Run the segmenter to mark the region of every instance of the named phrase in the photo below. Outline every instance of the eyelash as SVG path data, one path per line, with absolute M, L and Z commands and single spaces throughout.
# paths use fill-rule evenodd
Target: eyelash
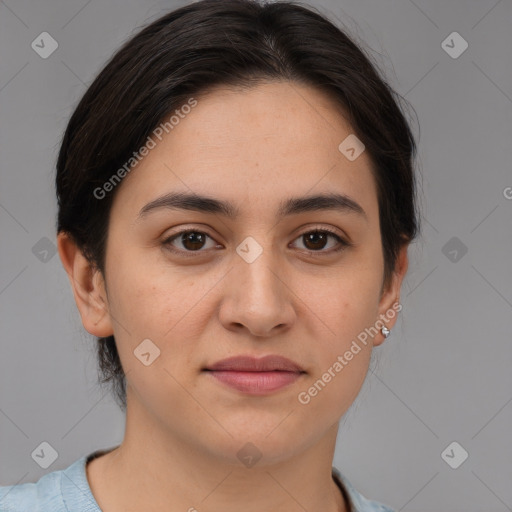
M 353 245 L 352 244 L 343 239 L 335 232 L 326 228 L 318 228 L 307 231 L 299 235 L 296 239 L 312 233 L 322 233 L 330 235 L 337 239 L 339 245 L 337 248 L 326 251 L 320 250 L 318 251 L 302 250 L 311 256 L 327 255 L 339 252 Z M 162 243 L 168 251 L 186 257 L 194 257 L 198 254 L 207 252 L 203 250 L 191 251 L 186 251 L 175 249 L 171 244 L 175 239 L 183 235 L 191 233 L 197 233 L 205 235 L 213 240 L 213 238 L 205 232 L 195 229 L 186 229 L 172 235 L 164 240 Z

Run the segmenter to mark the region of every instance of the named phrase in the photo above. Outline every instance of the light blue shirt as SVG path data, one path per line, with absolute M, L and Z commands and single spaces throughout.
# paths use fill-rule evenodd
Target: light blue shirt
M 35 483 L 28 483 L 6 486 L 0 486 L 0 512 L 102 512 L 91 491 L 86 474 L 86 462 L 109 450 L 98 450 L 82 457 L 63 470 L 58 470 L 45 474 Z M 390 508 L 380 503 L 366 499 L 358 492 L 338 469 L 333 468 L 333 476 L 349 503 L 349 512 L 395 512 Z

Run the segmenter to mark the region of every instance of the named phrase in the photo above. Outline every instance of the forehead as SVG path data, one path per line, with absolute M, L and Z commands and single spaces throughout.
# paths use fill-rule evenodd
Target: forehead
M 124 179 L 115 199 L 113 208 L 121 208 L 133 217 L 135 209 L 158 196 L 171 191 L 194 193 L 233 200 L 244 210 L 244 205 L 267 209 L 270 203 L 279 203 L 282 198 L 330 191 L 346 194 L 365 204 L 364 209 L 372 211 L 376 203 L 376 190 L 371 171 L 372 162 L 365 151 L 353 161 L 348 160 L 339 150 L 340 143 L 353 132 L 340 107 L 335 101 L 316 89 L 295 83 L 277 82 L 260 84 L 249 89 L 230 89 L 219 86 L 206 94 L 194 96 L 197 103 L 193 108 L 182 109 L 173 120 L 172 128 L 166 128 L 159 138 L 152 136 L 155 144 Z

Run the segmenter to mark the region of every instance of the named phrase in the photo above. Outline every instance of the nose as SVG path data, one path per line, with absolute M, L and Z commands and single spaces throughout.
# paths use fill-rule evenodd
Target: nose
M 241 258 L 235 258 L 234 267 L 230 272 L 224 291 L 224 295 L 219 314 L 220 320 L 226 329 L 240 331 L 246 330 L 254 336 L 266 338 L 283 332 L 291 327 L 296 318 L 296 313 L 293 303 L 296 296 L 293 292 L 293 286 L 289 273 L 284 272 L 277 255 L 272 255 L 272 250 L 265 250 L 260 256 L 250 263 Z

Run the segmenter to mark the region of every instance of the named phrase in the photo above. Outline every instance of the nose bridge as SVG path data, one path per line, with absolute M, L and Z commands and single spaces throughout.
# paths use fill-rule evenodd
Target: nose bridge
M 220 319 L 226 328 L 245 327 L 252 335 L 263 338 L 270 337 L 276 328 L 290 328 L 296 317 L 293 304 L 289 301 L 290 295 L 282 269 L 282 255 L 274 245 L 273 237 L 266 228 L 260 230 L 252 231 L 253 235 L 249 235 L 238 244 L 229 283 L 225 290 L 226 296 L 220 311 Z
M 231 310 L 238 319 L 232 318 L 235 322 L 244 324 L 254 333 L 259 332 L 270 332 L 275 326 L 288 324 L 293 321 L 293 309 L 292 304 L 287 304 L 288 288 L 279 267 L 282 263 L 280 254 L 273 246 L 272 236 L 266 230 L 262 230 L 253 237 L 249 236 L 240 243 L 236 249 L 239 258 L 233 270 L 233 286 L 231 290 Z
M 271 236 L 262 232 L 262 235 L 257 235 L 261 243 L 253 236 L 248 236 L 237 246 L 236 251 L 239 257 L 235 268 L 236 278 L 240 286 L 240 290 L 248 292 L 257 296 L 263 295 L 266 300 L 271 300 L 278 290 L 280 281 L 277 277 L 278 271 L 278 256 L 273 249 Z

